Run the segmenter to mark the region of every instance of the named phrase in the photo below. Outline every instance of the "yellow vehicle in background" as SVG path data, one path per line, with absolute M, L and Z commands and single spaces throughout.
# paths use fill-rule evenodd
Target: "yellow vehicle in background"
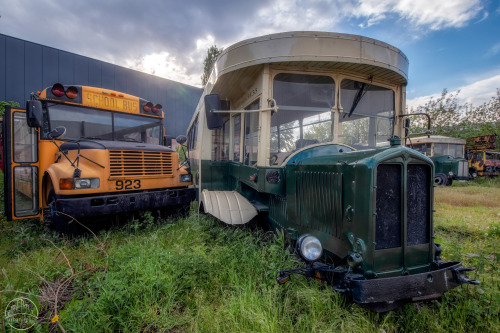
M 468 138 L 466 141 L 467 158 L 469 163 L 469 173 L 473 179 L 479 176 L 496 176 L 500 175 L 500 151 L 498 150 L 497 139 L 497 134 L 493 134 L 489 135 Z
M 194 190 L 187 187 L 192 184 L 192 177 L 188 169 L 179 166 L 178 155 L 174 149 L 163 146 L 164 135 L 162 106 L 134 96 L 106 89 L 83 86 L 66 86 L 58 83 L 32 96 L 25 109 L 7 107 L 3 122 L 4 141 L 5 213 L 8 220 L 39 218 L 61 232 L 73 232 L 77 223 L 69 223 L 75 218 L 102 216 L 116 216 L 142 210 L 185 210 L 195 196 Z

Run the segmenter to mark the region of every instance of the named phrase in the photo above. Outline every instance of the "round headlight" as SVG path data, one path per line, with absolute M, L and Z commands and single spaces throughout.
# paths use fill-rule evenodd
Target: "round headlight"
M 454 173 L 451 171 L 449 172 L 449 176 L 453 176 Z
M 309 262 L 313 262 L 317 260 L 321 257 L 323 251 L 321 243 L 316 237 L 309 234 L 305 234 L 300 237 L 297 242 L 297 251 L 302 259 Z

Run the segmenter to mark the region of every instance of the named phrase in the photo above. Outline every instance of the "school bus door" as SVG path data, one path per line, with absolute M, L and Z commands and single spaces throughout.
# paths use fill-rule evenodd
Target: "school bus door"
M 6 107 L 4 118 L 3 128 L 4 138 L 3 142 L 4 156 L 4 194 L 5 214 L 8 220 L 23 219 L 37 217 L 41 217 L 41 212 L 39 200 L 39 182 L 38 133 L 36 129 L 28 126 L 25 110 Z

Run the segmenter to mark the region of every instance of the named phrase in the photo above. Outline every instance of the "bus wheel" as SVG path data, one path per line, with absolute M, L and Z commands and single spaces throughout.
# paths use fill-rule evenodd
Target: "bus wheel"
M 447 182 L 446 186 L 451 186 L 453 182 L 453 178 L 449 177 L 447 180 Z
M 447 184 L 448 183 L 448 179 L 445 174 L 439 173 L 435 175 L 434 182 L 437 185 L 442 186 Z
M 47 199 L 47 205 L 44 209 L 44 214 L 43 212 L 44 219 L 50 228 L 55 230 L 61 233 L 68 234 L 73 234 L 76 230 L 76 223 L 72 219 L 62 215 L 63 214 L 58 214 L 56 204 L 57 200 L 53 188 L 49 192 Z

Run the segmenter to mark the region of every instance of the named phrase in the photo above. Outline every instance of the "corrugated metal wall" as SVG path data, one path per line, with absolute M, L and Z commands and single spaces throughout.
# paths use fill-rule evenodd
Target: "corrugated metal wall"
M 58 82 L 63 84 L 86 85 L 112 89 L 144 98 L 154 103 L 160 103 L 166 112 L 165 124 L 167 135 L 175 137 L 181 134 L 185 134 L 189 123 L 202 93 L 202 89 L 158 77 L 86 57 L 0 34 L 0 101 L 17 101 L 22 107 L 29 98 L 31 92 L 39 91 Z

